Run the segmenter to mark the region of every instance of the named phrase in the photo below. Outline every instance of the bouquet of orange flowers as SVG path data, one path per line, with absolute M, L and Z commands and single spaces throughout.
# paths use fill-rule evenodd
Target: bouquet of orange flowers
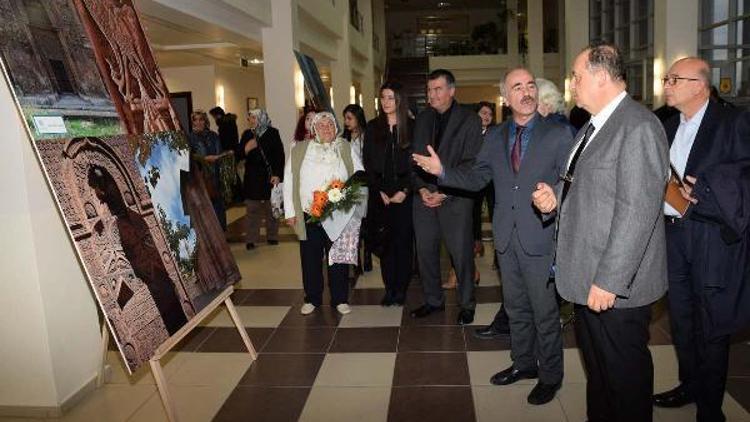
M 308 222 L 315 223 L 320 222 L 331 216 L 333 212 L 339 210 L 347 212 L 361 200 L 361 187 L 365 185 L 358 178 L 352 177 L 345 182 L 335 178 L 322 188 L 313 192 L 313 201 L 310 207 Z

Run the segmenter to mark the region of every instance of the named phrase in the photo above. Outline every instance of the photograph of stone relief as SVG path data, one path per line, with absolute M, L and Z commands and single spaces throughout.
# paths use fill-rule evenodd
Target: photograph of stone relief
M 26 122 L 34 139 L 67 138 L 86 136 L 109 136 L 124 133 L 114 105 L 97 69 L 93 50 L 73 4 L 68 0 L 0 0 L 0 58 L 16 98 L 20 105 Z
M 171 106 L 166 84 L 159 70 L 131 0 L 71 0 L 75 5 L 93 47 L 97 65 L 128 134 L 149 133 L 176 130 L 180 129 L 179 118 Z
M 227 285 L 239 279 L 239 272 L 229 253 L 226 242 L 212 242 L 210 233 L 218 223 L 215 215 L 202 213 L 198 207 L 186 206 L 183 199 L 204 188 L 191 182 L 187 170 L 186 141 L 181 133 L 167 133 L 160 136 L 97 138 L 51 139 L 36 142 L 36 146 L 82 263 L 118 346 L 131 372 L 150 359 L 156 348 L 177 331 Z

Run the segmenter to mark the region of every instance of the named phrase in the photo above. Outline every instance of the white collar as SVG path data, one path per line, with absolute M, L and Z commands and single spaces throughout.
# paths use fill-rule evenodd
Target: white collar
M 613 99 L 602 109 L 597 114 L 592 116 L 590 121 L 594 126 L 596 133 L 604 125 L 611 115 L 627 94 L 627 92 L 623 91 Z
M 680 120 L 681 124 L 694 125 L 700 125 L 700 124 L 707 109 L 708 103 L 709 105 L 709 100 L 706 100 L 705 104 L 689 119 L 682 113 L 680 113 Z

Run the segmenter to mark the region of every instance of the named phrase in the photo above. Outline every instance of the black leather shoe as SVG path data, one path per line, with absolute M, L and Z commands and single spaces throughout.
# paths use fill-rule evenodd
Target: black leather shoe
M 437 307 L 432 306 L 427 304 L 425 304 L 411 312 L 411 317 L 416 318 L 422 318 L 427 316 L 435 312 L 444 311 L 445 307 L 444 305 Z
M 561 383 L 550 384 L 546 384 L 539 382 L 531 391 L 527 398 L 527 403 L 535 405 L 541 405 L 550 402 L 554 398 L 556 393 L 561 387 Z
M 474 320 L 474 316 L 475 312 L 474 310 L 462 309 L 459 314 L 457 320 L 458 325 L 467 325 L 471 324 Z
M 690 394 L 684 386 L 681 385 L 668 391 L 654 395 L 652 399 L 654 405 L 659 407 L 670 408 L 677 408 L 694 402 L 695 401 L 694 397 Z
M 387 292 L 383 297 L 380 302 L 381 306 L 386 307 L 392 306 L 395 303 L 391 294 Z
M 523 371 L 515 369 L 512 366 L 496 374 L 491 377 L 490 382 L 494 385 L 507 385 L 512 384 L 522 379 L 531 379 L 538 378 L 538 370 L 531 370 Z
M 274 245 L 274 246 L 279 244 L 278 240 L 275 240 L 272 239 L 267 241 L 267 243 L 270 245 Z
M 509 335 L 509 327 L 506 326 L 498 329 L 495 325 L 491 324 L 477 329 L 473 332 L 474 337 L 480 339 L 484 340 L 488 340 Z
M 255 248 L 255 244 L 251 242 L 247 242 L 249 243 L 246 243 L 246 250 L 251 250 Z

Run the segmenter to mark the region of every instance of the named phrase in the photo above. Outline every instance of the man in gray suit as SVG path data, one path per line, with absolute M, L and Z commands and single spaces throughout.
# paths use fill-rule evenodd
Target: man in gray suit
M 531 198 L 541 212 L 551 215 L 556 211 L 558 218 L 556 269 L 557 288 L 563 298 L 576 304 L 576 338 L 583 357 L 587 375 L 587 413 L 589 421 L 652 421 L 653 364 L 648 346 L 651 307 L 666 291 L 666 250 L 662 206 L 669 166 L 666 135 L 659 121 L 650 111 L 627 96 L 622 56 L 613 44 L 594 44 L 578 55 L 573 65 L 571 84 L 577 104 L 593 115 L 577 136 L 561 182 L 553 189 L 550 184 L 541 182 Z
M 488 132 L 474 166 L 469 169 L 444 166 L 433 149 L 427 148 L 431 156 L 415 155 L 415 162 L 426 171 L 439 176 L 439 185 L 477 191 L 493 180 L 496 200 L 493 223 L 494 245 L 498 253 L 505 303 L 510 325 L 512 366 L 494 375 L 490 381 L 496 385 L 507 385 L 526 378 L 539 378 L 539 382 L 526 399 L 532 404 L 544 404 L 553 399 L 561 384 L 563 374 L 562 345 L 559 313 L 554 283 L 550 279 L 550 270 L 553 260 L 555 219 L 545 219 L 532 205 L 529 198 L 539 182 L 556 183 L 570 151 L 572 135 L 566 127 L 558 123 L 544 120 L 537 112 L 537 89 L 534 76 L 527 69 L 517 68 L 508 72 L 501 84 L 501 94 L 507 101 L 512 111 L 512 119 Z

